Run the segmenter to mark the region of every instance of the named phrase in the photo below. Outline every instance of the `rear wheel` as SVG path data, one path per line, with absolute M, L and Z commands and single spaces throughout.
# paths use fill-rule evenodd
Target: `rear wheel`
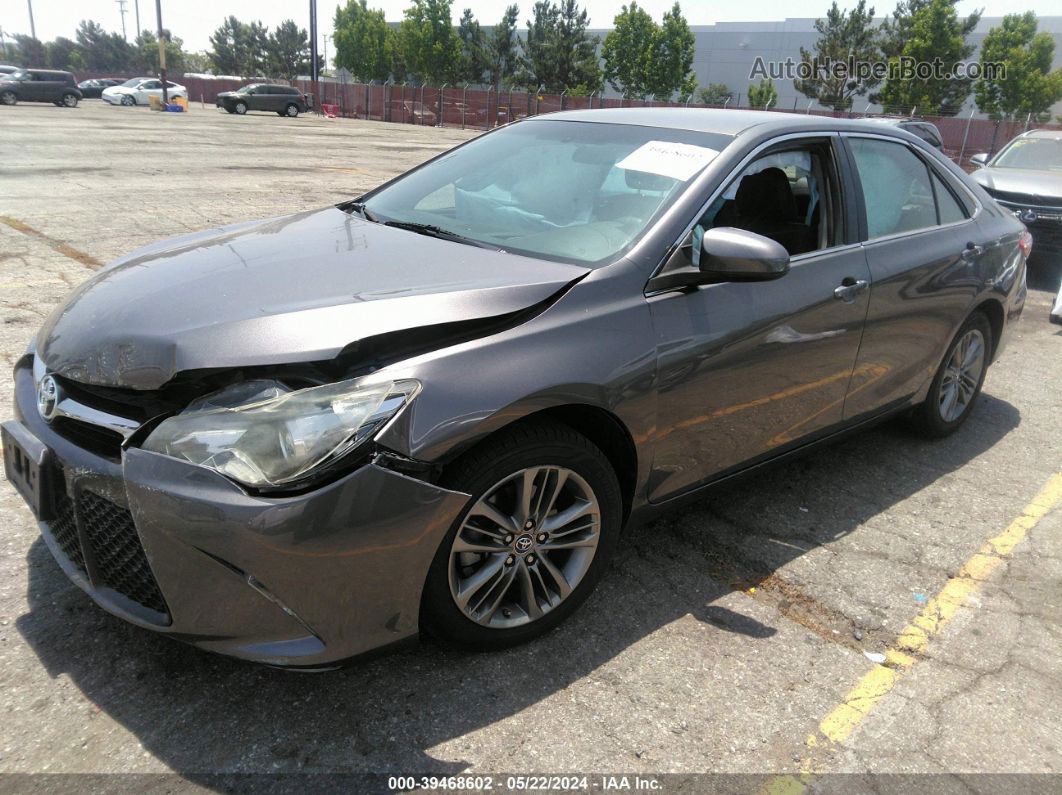
M 287 117 L 293 118 L 299 116 L 299 110 L 298 106 L 294 103 L 287 103 L 284 113 Z
M 430 568 L 423 593 L 421 616 L 423 627 L 440 638 L 471 649 L 499 649 L 526 641 L 549 631 L 573 612 L 590 594 L 602 574 L 619 535 L 622 509 L 619 483 L 607 459 L 595 445 L 567 426 L 538 420 L 515 427 L 456 461 L 442 478 L 446 486 L 472 494 L 471 499 L 442 542 Z
M 78 97 L 72 93 L 65 93 L 62 97 L 61 102 L 62 106 L 69 108 L 77 107 L 78 101 Z
M 978 310 L 969 317 L 956 334 L 931 385 L 926 399 L 916 410 L 913 418 L 920 431 L 934 437 L 944 437 L 956 431 L 968 418 L 981 391 L 994 345 L 991 325 L 986 316 Z
M 239 101 L 234 106 L 234 112 L 239 115 L 244 115 L 247 111 L 247 106 L 245 102 Z
M 12 91 L 4 91 L 0 93 L 0 104 L 7 105 L 15 105 L 17 102 L 17 95 Z

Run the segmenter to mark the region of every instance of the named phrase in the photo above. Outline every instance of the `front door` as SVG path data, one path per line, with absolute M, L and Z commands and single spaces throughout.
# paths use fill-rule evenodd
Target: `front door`
M 791 272 L 774 281 L 723 283 L 649 296 L 658 347 L 658 418 L 649 498 L 661 500 L 829 431 L 842 421 L 846 391 L 855 365 L 868 303 L 870 277 L 862 247 L 851 241 L 835 138 L 784 141 L 747 165 L 710 204 L 689 238 L 710 227 L 731 226 L 762 234 L 784 244 L 791 256 Z M 675 255 L 699 258 L 692 245 Z

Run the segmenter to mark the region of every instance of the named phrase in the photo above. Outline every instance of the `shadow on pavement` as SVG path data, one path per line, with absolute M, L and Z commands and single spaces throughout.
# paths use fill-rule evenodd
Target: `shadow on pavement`
M 777 569 L 811 549 L 849 534 L 864 522 L 979 456 L 1020 423 L 1019 411 L 1005 401 L 983 394 L 976 414 L 958 434 L 937 443 L 920 440 L 896 424 L 885 425 L 768 472 L 755 480 L 630 532 L 597 592 L 566 624 L 538 642 L 499 653 L 475 655 L 456 652 L 429 640 L 401 652 L 318 675 L 293 674 L 217 657 L 132 627 L 106 614 L 66 580 L 39 538 L 28 553 L 30 611 L 16 621 L 19 630 L 53 678 L 65 674 L 94 705 L 134 734 L 145 749 L 175 771 L 209 786 L 211 773 L 306 771 L 455 774 L 466 766 L 433 759 L 432 747 L 501 721 L 571 685 L 662 627 L 691 614 L 705 623 L 707 644 L 716 629 L 749 637 L 748 643 L 762 643 L 778 630 L 714 603 L 731 590 L 771 578 Z

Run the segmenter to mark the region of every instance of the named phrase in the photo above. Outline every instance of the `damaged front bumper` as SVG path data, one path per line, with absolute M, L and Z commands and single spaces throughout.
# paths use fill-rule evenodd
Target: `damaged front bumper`
M 4 426 L 13 437 L 37 439 L 47 450 L 42 468 L 51 480 L 39 508 L 43 538 L 67 575 L 103 608 L 132 623 L 212 651 L 269 664 L 303 668 L 322 667 L 411 637 L 417 633 L 421 591 L 434 553 L 468 497 L 370 463 L 321 488 L 297 496 L 269 497 L 251 495 L 215 471 L 135 448 L 125 449 L 119 461 L 88 451 L 57 431 L 39 415 L 29 357 L 16 370 L 16 420 Z

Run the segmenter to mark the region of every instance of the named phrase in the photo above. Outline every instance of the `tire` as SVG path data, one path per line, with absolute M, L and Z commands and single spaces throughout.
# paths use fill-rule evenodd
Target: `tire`
M 246 103 L 240 101 L 234 104 L 234 112 L 239 115 L 245 115 L 248 109 Z
M 607 458 L 594 444 L 566 425 L 539 420 L 518 424 L 465 454 L 446 469 L 441 481 L 446 487 L 471 494 L 471 498 L 444 538 L 429 569 L 422 596 L 421 623 L 423 630 L 451 644 L 473 650 L 495 650 L 522 643 L 544 634 L 566 619 L 590 594 L 605 570 L 621 531 L 622 501 L 618 480 Z M 520 486 L 529 484 L 530 521 L 518 527 Z M 454 549 L 459 535 L 462 544 L 478 542 L 484 545 L 471 552 Z M 493 523 L 480 508 L 497 506 L 493 514 L 508 524 Z M 573 517 L 559 524 L 549 522 L 564 515 Z M 467 601 L 463 609 L 456 601 L 463 592 Z M 536 500 L 550 499 L 545 510 Z
M 13 105 L 17 104 L 17 95 L 12 91 L 5 91 L 0 94 L 0 104 L 13 106 Z
M 121 102 L 122 106 L 133 106 L 137 105 L 135 97 L 131 95 L 126 94 L 122 95 Z
M 288 103 L 285 108 L 284 115 L 291 118 L 296 118 L 299 114 L 299 110 L 298 106 L 294 103 Z
M 64 93 L 60 103 L 62 107 L 73 108 L 77 106 L 78 102 L 78 97 L 72 93 Z
M 934 438 L 942 438 L 955 432 L 968 419 L 980 394 L 992 354 L 994 343 L 992 328 L 988 318 L 978 310 L 969 316 L 955 335 L 931 384 L 925 401 L 915 409 L 912 418 L 917 431 Z
M 229 107 L 224 107 L 225 111 L 229 114 L 232 114 L 236 112 L 231 108 Z

